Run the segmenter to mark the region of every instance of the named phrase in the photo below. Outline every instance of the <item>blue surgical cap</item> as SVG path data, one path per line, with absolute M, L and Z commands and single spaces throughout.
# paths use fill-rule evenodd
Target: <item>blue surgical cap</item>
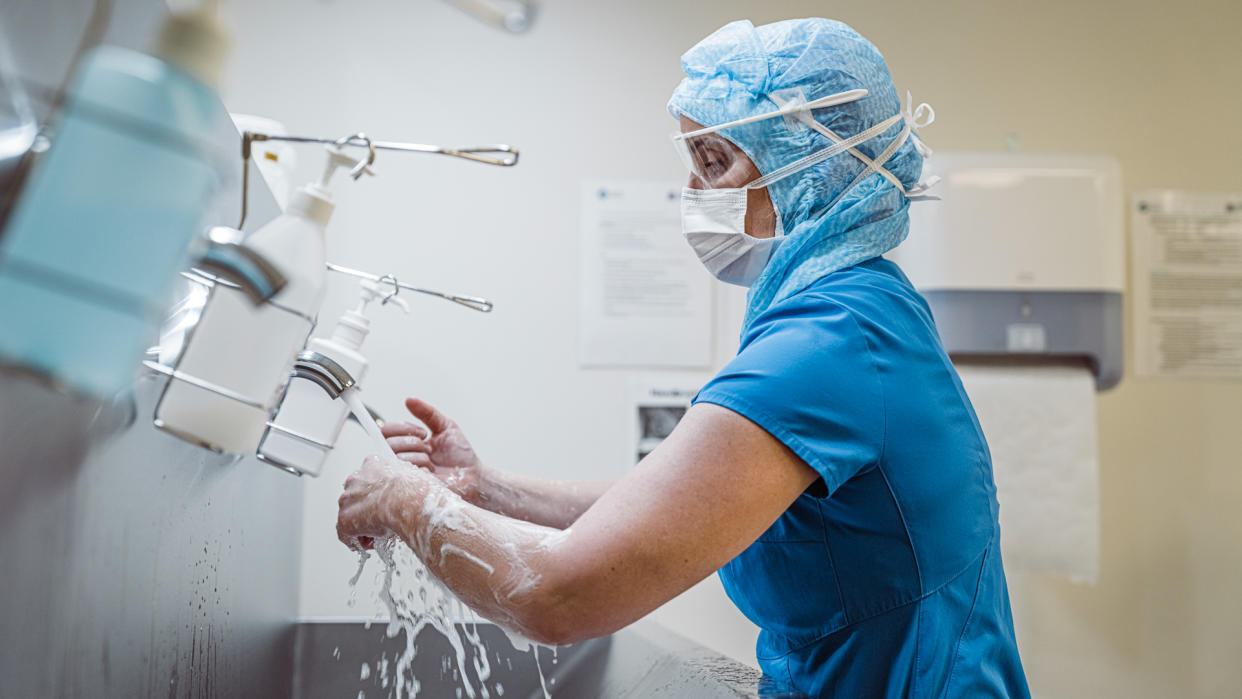
M 800 91 L 806 101 L 859 88 L 869 91 L 862 100 L 813 111 L 814 119 L 845 139 L 900 113 L 901 105 L 883 56 L 873 45 L 844 22 L 815 18 L 783 21 L 756 27 L 746 19 L 727 24 L 687 51 L 681 59 L 685 77 L 671 96 L 668 108 L 675 119 L 683 115 L 704 126 L 715 126 L 747 117 L 771 113 L 781 106 L 769 96 L 778 91 Z M 750 289 L 745 326 L 769 306 L 801 291 L 826 274 L 878 256 L 897 246 L 909 232 L 908 197 L 880 174 L 873 173 L 837 198 L 866 166 L 857 158 L 844 152 L 770 185 L 768 191 L 787 236 Z M 721 131 L 766 174 L 833 144 L 826 136 L 792 118 L 771 118 Z M 924 162 L 912 137 L 883 166 L 908 188 L 917 184 Z M 873 159 L 901 134 L 903 124 L 899 121 L 878 137 L 860 145 L 857 149 Z

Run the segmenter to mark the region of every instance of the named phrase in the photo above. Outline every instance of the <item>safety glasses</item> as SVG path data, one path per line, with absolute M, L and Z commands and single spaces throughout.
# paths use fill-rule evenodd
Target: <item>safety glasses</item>
M 720 133 L 727 129 L 773 118 L 788 116 L 839 105 L 859 100 L 867 94 L 866 89 L 856 89 L 823 97 L 810 102 L 794 101 L 787 103 L 775 111 L 685 133 L 671 134 L 673 144 L 687 170 L 698 179 L 699 189 L 743 187 L 754 173 L 744 152 Z

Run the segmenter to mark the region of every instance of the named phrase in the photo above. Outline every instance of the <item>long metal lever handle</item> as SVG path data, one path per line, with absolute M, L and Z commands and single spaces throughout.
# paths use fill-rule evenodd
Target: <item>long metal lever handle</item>
M 493 311 L 494 305 L 490 300 L 478 297 L 450 294 L 443 292 L 413 286 L 398 280 L 391 275 L 380 276 L 327 262 L 326 267 L 332 271 L 376 282 L 391 284 L 402 290 L 406 290 L 417 293 L 434 296 L 450 301 L 474 310 L 487 313 Z
M 412 152 L 422 152 L 447 155 L 481 163 L 505 167 L 510 167 L 516 165 L 519 159 L 519 150 L 511 146 L 503 144 L 461 147 L 448 147 L 422 144 L 375 141 L 374 146 L 382 149 Z M 496 157 L 489 157 L 489 154 L 502 154 Z M 350 145 L 364 145 L 350 141 Z
M 491 165 L 510 167 L 517 164 L 519 157 L 519 149 L 503 144 L 493 144 L 476 146 L 454 147 L 402 142 L 373 140 L 369 143 L 357 137 L 342 140 L 311 137 L 266 134 L 253 132 L 248 132 L 251 141 L 278 141 L 298 143 L 316 143 L 332 145 L 346 145 L 396 151 L 442 154 Z M 502 154 L 498 157 L 489 157 L 489 154 Z
M 436 296 L 480 312 L 492 312 L 494 305 L 490 300 L 478 297 L 457 295 L 449 294 L 433 290 L 423 289 L 400 283 L 401 288 L 418 293 Z

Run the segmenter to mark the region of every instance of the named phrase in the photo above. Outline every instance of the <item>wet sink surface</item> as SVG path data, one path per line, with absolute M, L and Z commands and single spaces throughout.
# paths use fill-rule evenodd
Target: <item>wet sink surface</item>
M 569 646 L 538 649 L 538 661 L 551 696 L 571 698 L 590 697 L 613 698 L 666 697 L 689 698 L 783 696 L 760 688 L 760 672 L 691 642 L 651 622 L 641 622 L 614 635 Z M 395 695 L 393 685 L 396 661 L 405 647 L 404 632 L 387 639 L 384 623 L 324 623 L 299 623 L 296 635 L 294 696 L 300 699 L 382 698 Z M 490 624 L 458 625 L 457 633 L 479 634 L 487 653 L 485 661 L 466 643 L 465 683 L 451 646 L 437 631 L 425 630 L 419 635 L 413 669 L 420 686 L 417 696 L 437 699 L 460 697 L 544 697 L 534 651 L 515 649 L 500 629 Z

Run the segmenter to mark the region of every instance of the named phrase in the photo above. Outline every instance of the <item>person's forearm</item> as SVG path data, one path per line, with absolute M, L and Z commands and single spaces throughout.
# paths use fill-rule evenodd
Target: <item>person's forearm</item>
M 512 519 L 470 504 L 431 478 L 404 479 L 389 492 L 391 529 L 409 546 L 435 576 L 480 615 L 541 643 L 564 643 L 564 625 L 559 621 L 560 591 L 568 589 L 564 581 L 573 576 L 566 571 L 566 556 L 558 556 L 558 547 L 569 536 L 569 532 Z
M 587 481 L 544 480 L 486 468 L 480 480 L 477 494 L 471 499 L 474 505 L 502 515 L 557 529 L 565 529 L 574 523 L 614 482 L 605 480 Z
M 661 606 L 734 558 L 774 523 L 819 475 L 762 427 L 723 407 L 705 403 L 694 407 L 662 446 L 597 499 L 579 484 L 576 503 L 591 499 L 594 503 L 564 531 L 512 518 L 469 504 L 428 470 L 403 467 L 380 457 L 371 457 L 347 481 L 339 502 L 338 537 L 352 548 L 367 546 L 363 538 L 399 535 L 447 588 L 480 614 L 541 642 L 560 644 L 611 633 Z M 498 482 L 493 497 L 522 501 L 547 489 L 575 492 L 558 484 Z M 561 503 L 567 508 L 576 501 L 566 497 Z

